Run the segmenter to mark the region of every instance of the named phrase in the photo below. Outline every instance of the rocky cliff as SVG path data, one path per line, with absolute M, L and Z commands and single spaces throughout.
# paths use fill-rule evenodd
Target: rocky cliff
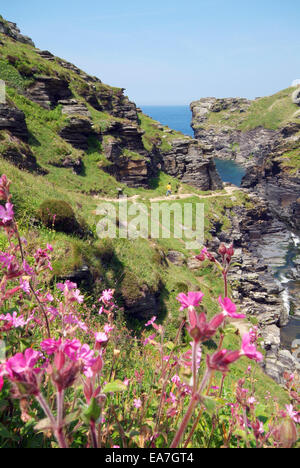
M 152 178 L 161 170 L 177 177 L 203 190 L 210 190 L 222 186 L 211 156 L 204 153 L 197 142 L 177 133 L 173 136 L 166 127 L 152 121 L 151 126 L 156 127 L 156 139 L 149 145 L 148 127 L 143 128 L 143 115 L 124 93 L 124 88 L 114 88 L 104 84 L 100 79 L 87 74 L 74 65 L 46 51 L 38 50 L 30 39 L 22 35 L 16 25 L 0 17 L 0 79 L 5 81 L 7 89 L 7 103 L 0 106 L 0 132 L 6 131 L 4 142 L 12 138 L 28 143 L 33 156 L 22 166 L 32 170 L 32 158 L 36 158 L 37 148 L 32 134 L 27 127 L 27 120 L 33 120 L 33 114 L 55 133 L 54 139 L 60 147 L 46 163 L 54 166 L 72 169 L 78 175 L 85 171 L 85 160 L 91 151 L 91 147 L 99 153 L 100 163 L 97 170 L 107 172 L 112 175 L 120 182 L 132 187 L 148 187 Z M 45 173 L 49 169 L 41 162 Z M 3 155 L 8 153 L 4 147 Z
M 264 364 L 264 371 L 279 383 L 284 383 L 283 372 L 300 372 L 300 366 L 289 350 L 281 348 L 281 327 L 287 324 L 289 320 L 289 315 L 281 299 L 282 288 L 275 279 L 272 269 L 268 265 L 267 256 L 276 254 L 276 246 L 270 240 L 281 242 L 285 235 L 285 226 L 274 217 L 267 204 L 261 197 L 255 194 L 247 193 L 252 206 L 247 208 L 243 206 L 236 206 L 226 214 L 232 223 L 230 229 L 220 232 L 218 221 L 212 230 L 213 240 L 208 244 L 212 251 L 217 250 L 221 242 L 229 243 L 233 241 L 235 246 L 234 265 L 229 278 L 233 288 L 233 297 L 250 319 L 259 324 L 263 342 L 262 343 L 266 353 Z M 262 246 L 261 239 L 268 238 L 269 242 Z
M 196 137 L 204 148 L 209 149 L 214 158 L 234 160 L 248 169 L 241 185 L 257 192 L 269 201 L 271 209 L 284 221 L 296 230 L 300 230 L 300 166 L 299 162 L 300 146 L 300 112 L 297 97 L 299 93 L 298 89 L 290 88 L 278 94 L 267 98 L 259 98 L 253 101 L 235 98 L 220 99 L 212 98 L 204 98 L 190 104 L 193 115 L 192 125 Z

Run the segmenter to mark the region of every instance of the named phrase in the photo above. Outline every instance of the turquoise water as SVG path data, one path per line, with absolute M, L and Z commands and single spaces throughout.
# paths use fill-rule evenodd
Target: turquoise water
M 222 160 L 215 158 L 215 161 L 216 167 L 224 183 L 225 182 L 229 182 L 239 187 L 240 187 L 242 179 L 244 176 L 246 172 L 244 168 L 238 164 L 233 161 L 229 160 Z
M 163 124 L 168 126 L 172 129 L 179 131 L 187 135 L 194 137 L 193 129 L 190 127 L 192 116 L 189 106 L 147 106 L 141 106 L 144 113 Z M 217 169 L 224 183 L 225 182 L 229 182 L 240 187 L 242 179 L 245 174 L 245 170 L 239 165 L 233 161 L 227 161 L 215 159 Z

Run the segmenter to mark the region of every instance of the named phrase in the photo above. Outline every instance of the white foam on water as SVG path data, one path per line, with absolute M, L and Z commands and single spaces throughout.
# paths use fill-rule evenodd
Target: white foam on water
M 281 273 L 280 276 L 280 284 L 290 283 L 288 282 L 290 282 L 290 278 L 289 280 L 285 275 Z
M 294 233 L 291 233 L 291 237 L 293 242 L 296 248 L 297 247 L 300 245 L 300 237 L 296 236 Z
M 281 299 L 284 307 L 288 314 L 289 315 L 290 315 L 291 307 L 290 302 L 291 296 L 290 298 L 289 290 L 287 286 L 285 288 L 283 285 L 289 282 L 291 280 L 289 280 L 282 274 L 280 274 L 280 280 L 275 279 L 276 283 L 281 287 L 283 288 L 283 290 L 280 294 Z
M 290 307 L 290 297 L 288 288 L 286 288 L 282 291 L 281 295 L 282 301 L 286 311 L 287 311 L 290 316 L 291 305 Z

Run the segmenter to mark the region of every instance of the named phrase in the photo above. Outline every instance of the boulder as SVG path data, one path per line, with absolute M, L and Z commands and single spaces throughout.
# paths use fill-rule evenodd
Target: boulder
M 177 251 L 171 250 L 170 250 L 167 255 L 167 259 L 173 264 L 177 266 L 184 266 L 185 264 L 185 255 L 182 253 Z

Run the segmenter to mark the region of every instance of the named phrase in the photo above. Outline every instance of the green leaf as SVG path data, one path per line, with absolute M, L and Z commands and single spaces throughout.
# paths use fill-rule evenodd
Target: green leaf
M 101 409 L 97 402 L 95 398 L 92 398 L 89 406 L 85 408 L 82 414 L 82 416 L 85 422 L 89 424 L 91 420 L 96 422 L 100 416 L 101 412 Z
M 104 393 L 108 393 L 123 392 L 127 390 L 127 388 L 122 381 L 118 380 L 116 380 L 105 385 L 102 391 Z
M 0 423 L 0 437 L 2 437 L 6 439 L 17 440 L 18 440 L 16 436 L 9 431 L 4 425 Z

